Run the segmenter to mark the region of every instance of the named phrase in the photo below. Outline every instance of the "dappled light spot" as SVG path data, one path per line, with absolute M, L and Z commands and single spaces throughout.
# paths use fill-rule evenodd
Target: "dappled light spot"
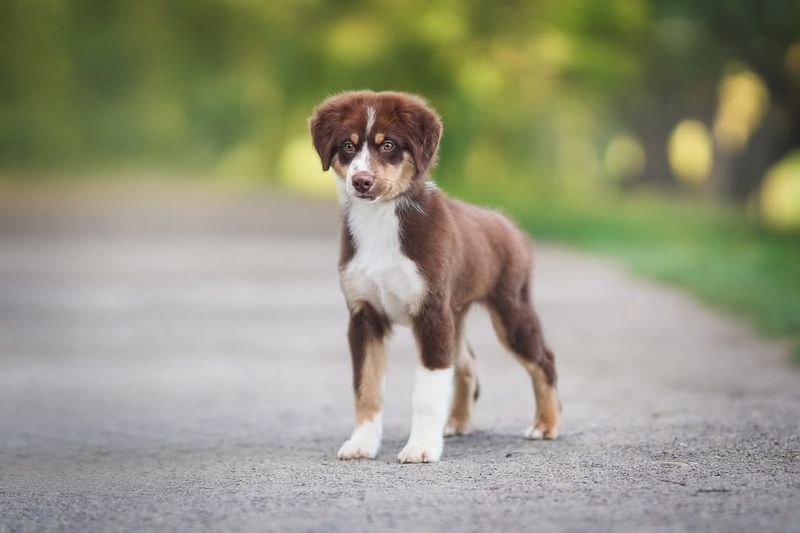
M 422 13 L 412 28 L 416 32 L 420 39 L 435 46 L 447 46 L 456 44 L 464 39 L 466 32 L 465 21 L 463 13 L 463 6 L 461 2 L 450 2 L 449 5 L 442 5 L 438 3 L 433 5 Z
M 296 191 L 321 196 L 329 196 L 335 194 L 335 183 L 337 178 L 332 170 L 326 173 L 322 171 L 319 158 L 305 134 L 293 138 L 286 146 L 280 156 L 279 167 L 280 177 L 283 184 Z
M 765 221 L 771 226 L 783 229 L 800 228 L 800 151 L 794 151 L 770 169 L 763 183 L 760 197 L 761 209 Z
M 706 180 L 710 172 L 713 159 L 713 145 L 711 136 L 707 127 L 701 121 L 688 119 L 680 122 L 671 133 L 668 143 L 668 156 L 670 165 L 675 175 L 687 183 L 700 184 Z
M 637 138 L 626 134 L 617 134 L 611 141 L 606 150 L 603 163 L 605 172 L 607 176 L 615 180 L 622 180 L 637 177 L 643 172 L 646 161 L 645 151 Z
M 559 71 L 565 67 L 569 62 L 572 56 L 572 43 L 563 33 L 553 29 L 541 33 L 533 39 L 530 47 L 537 60 L 537 67 L 549 68 L 555 71 Z
M 494 64 L 487 60 L 476 60 L 465 63 L 459 71 L 457 80 L 460 87 L 463 92 L 477 98 L 488 99 L 496 97 L 501 91 L 505 84 L 503 72 Z
M 375 61 L 384 54 L 391 36 L 381 30 L 380 26 L 376 24 L 369 18 L 353 18 L 345 19 L 334 25 L 328 34 L 326 50 L 333 60 L 340 63 L 356 66 L 365 65 Z
M 719 93 L 719 103 L 713 129 L 715 138 L 721 147 L 733 151 L 741 150 L 747 143 L 754 129 L 758 126 L 769 103 L 769 96 L 767 88 L 763 80 L 756 74 L 750 71 L 744 71 L 726 76 L 720 84 Z

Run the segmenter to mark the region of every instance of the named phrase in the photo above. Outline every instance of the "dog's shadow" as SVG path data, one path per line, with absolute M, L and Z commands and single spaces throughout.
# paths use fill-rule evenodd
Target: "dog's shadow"
M 522 433 L 499 432 L 490 430 L 474 430 L 465 435 L 446 436 L 442 461 L 475 460 L 478 456 L 485 460 L 490 458 L 507 459 L 512 457 L 554 452 L 557 444 L 570 444 L 574 435 L 561 435 L 557 440 L 532 440 L 524 438 Z M 377 459 L 381 461 L 391 461 L 406 443 L 406 439 L 398 435 L 392 435 L 384 439 L 379 455 Z

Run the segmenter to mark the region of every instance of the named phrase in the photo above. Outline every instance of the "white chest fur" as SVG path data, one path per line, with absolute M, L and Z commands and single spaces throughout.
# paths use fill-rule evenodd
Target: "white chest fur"
M 354 240 L 355 255 L 340 273 L 342 289 L 351 308 L 357 308 L 363 302 L 367 302 L 377 310 L 384 313 L 394 322 L 407 325 L 419 309 L 426 292 L 425 282 L 419 273 L 416 264 L 403 253 L 400 240 L 401 228 L 394 201 L 383 201 L 369 202 L 353 201 L 346 210 L 348 228 Z

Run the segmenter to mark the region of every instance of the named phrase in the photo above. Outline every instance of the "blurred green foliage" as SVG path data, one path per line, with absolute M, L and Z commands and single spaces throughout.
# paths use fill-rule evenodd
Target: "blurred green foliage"
M 728 210 L 714 207 L 705 202 L 677 202 L 650 196 L 621 201 L 615 200 L 588 209 L 562 205 L 554 209 L 552 205 L 533 208 L 505 200 L 504 205 L 538 237 L 572 244 L 621 259 L 636 272 L 665 282 L 683 287 L 717 307 L 732 310 L 742 316 L 754 319 L 762 331 L 774 335 L 799 337 L 800 328 L 800 277 L 797 266 L 800 262 L 800 241 L 796 234 L 772 232 L 750 223 Z
M 393 0 L 345 1 L 304 0 L 263 2 L 251 0 L 6 0 L 0 4 L 0 170 L 147 167 L 202 174 L 245 174 L 262 180 L 279 180 L 291 145 L 305 134 L 305 121 L 313 106 L 328 94 L 355 88 L 406 90 L 426 95 L 443 116 L 446 127 L 437 179 L 454 184 L 524 184 L 536 194 L 587 195 L 651 181 L 669 187 L 679 184 L 667 163 L 666 140 L 680 119 L 693 117 L 711 126 L 717 109 L 718 87 L 726 72 L 750 70 L 768 87 L 770 100 L 763 122 L 768 138 L 756 147 L 759 157 L 746 157 L 753 170 L 744 178 L 736 175 L 737 161 L 709 176 L 711 192 L 745 201 L 758 188 L 767 168 L 800 142 L 799 115 L 800 50 L 797 23 L 800 7 L 794 0 L 768 2 L 667 0 L 546 0 L 487 2 Z M 628 148 L 609 155 L 609 145 L 623 137 Z

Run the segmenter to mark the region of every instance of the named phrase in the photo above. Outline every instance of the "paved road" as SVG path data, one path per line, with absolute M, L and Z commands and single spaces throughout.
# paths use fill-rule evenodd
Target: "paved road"
M 344 332 L 346 316 L 336 277 L 337 234 L 334 205 L 255 196 L 141 189 L 61 194 L 50 192 L 3 193 L 0 199 L 0 531 L 234 530 L 571 530 L 800 530 L 800 373 L 787 367 L 784 345 L 757 338 L 747 326 L 701 306 L 685 294 L 631 277 L 613 263 L 556 247 L 538 246 L 536 299 L 560 365 L 564 417 L 563 436 L 555 442 L 530 442 L 519 437 L 531 419 L 533 404 L 527 377 L 493 337 L 486 315 L 474 311 L 467 334 L 477 353 L 482 390 L 474 435 L 447 442 L 442 463 L 430 465 L 398 465 L 395 458 L 408 432 L 414 356 L 410 333 L 400 330 L 391 343 L 384 447 L 376 461 L 338 462 L 334 454 L 351 429 L 350 371 Z

